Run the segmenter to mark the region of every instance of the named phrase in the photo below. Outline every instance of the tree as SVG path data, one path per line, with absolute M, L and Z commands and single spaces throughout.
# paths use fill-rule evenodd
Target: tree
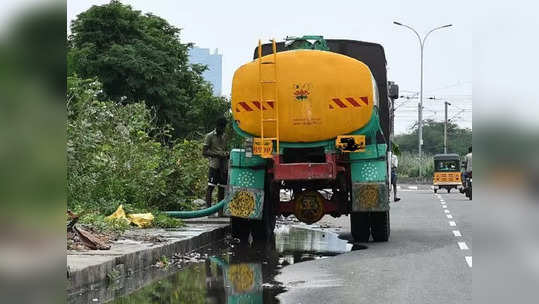
M 121 103 L 138 102 L 143 101 L 156 111 L 160 124 L 172 124 L 176 137 L 190 137 L 206 132 L 213 127 L 212 122 L 215 118 L 215 113 L 222 113 L 228 110 L 229 104 L 225 98 L 212 96 L 212 87 L 200 76 L 206 67 L 199 65 L 191 65 L 188 61 L 188 50 L 193 44 L 180 42 L 180 29 L 171 25 L 165 20 L 152 14 L 144 14 L 115 0 L 106 5 L 94 6 L 80 14 L 71 23 L 71 34 L 68 39 L 68 73 L 77 75 L 82 78 L 97 77 L 103 86 L 104 98 Z
M 427 154 L 434 154 L 443 153 L 443 141 L 444 123 L 431 120 L 425 120 L 423 127 L 423 141 L 424 139 L 423 151 Z M 464 156 L 467 153 L 468 147 L 472 145 L 472 131 L 469 129 L 465 129 L 459 128 L 455 123 L 448 123 L 447 128 L 447 149 L 448 153 L 457 153 Z M 418 129 L 415 125 L 410 133 L 395 136 L 395 141 L 399 146 L 400 150 L 418 154 Z

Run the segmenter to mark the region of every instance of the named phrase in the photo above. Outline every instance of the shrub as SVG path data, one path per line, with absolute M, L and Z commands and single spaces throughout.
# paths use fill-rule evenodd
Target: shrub
M 101 91 L 101 86 L 95 79 L 83 80 L 76 77 L 69 77 L 67 108 L 68 113 L 67 136 L 67 186 L 68 208 L 96 211 L 100 214 L 111 214 L 121 203 L 143 212 L 168 209 L 183 210 L 192 208 L 190 202 L 193 198 L 202 197 L 205 189 L 208 164 L 201 154 L 202 140 L 183 140 L 177 142 L 170 140 L 172 129 L 168 127 L 157 127 L 154 112 L 143 103 L 134 103 L 122 104 L 111 101 L 99 101 L 98 97 Z
M 398 175 L 402 177 L 419 177 L 419 166 L 420 162 L 417 154 L 412 153 L 408 152 L 402 152 L 399 158 Z M 430 155 L 423 155 L 421 163 L 422 165 L 422 176 L 427 178 L 432 177 L 433 173 L 433 157 Z

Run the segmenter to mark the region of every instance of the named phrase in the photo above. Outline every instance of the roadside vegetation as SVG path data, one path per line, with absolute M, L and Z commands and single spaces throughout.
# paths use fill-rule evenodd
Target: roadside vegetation
M 67 129 L 67 187 L 68 209 L 80 216 L 79 223 L 92 225 L 99 230 L 122 231 L 128 227 L 123 223 L 105 220 L 121 203 L 127 213 L 152 213 L 155 217 L 152 225 L 159 227 L 176 227 L 182 222 L 168 217 L 161 211 L 172 210 L 193 210 L 193 199 L 203 198 L 207 182 L 208 162 L 201 155 L 203 136 L 213 129 L 216 117 L 230 112 L 227 98 L 213 96 L 212 86 L 200 76 L 207 67 L 188 63 L 188 51 L 194 44 L 180 42 L 180 30 L 154 14 L 143 14 L 118 1 L 111 1 L 108 5 L 94 6 L 77 16 L 70 26 L 71 32 L 67 41 L 67 68 L 68 72 L 66 105 L 68 114 Z
M 418 131 L 417 126 L 414 126 L 409 133 L 395 136 L 394 141 L 398 146 L 400 151 L 398 173 L 399 177 L 418 179 L 424 181 L 431 181 L 433 174 L 433 155 L 443 153 L 443 135 L 444 123 L 431 120 L 426 120 L 423 129 L 424 148 L 422 159 L 419 161 L 417 144 L 418 138 Z M 448 123 L 447 135 L 448 141 L 447 153 L 457 153 L 462 157 L 468 153 L 468 149 L 472 144 L 472 130 L 459 128 L 455 123 Z M 419 178 L 419 164 L 422 163 L 422 173 Z
M 113 101 L 102 101 L 98 98 L 102 89 L 100 84 L 96 79 L 82 80 L 73 76 L 68 78 L 68 95 L 67 108 L 68 114 L 67 137 L 67 186 L 68 208 L 75 213 L 85 212 L 86 216 L 81 220 L 100 222 L 103 216 L 113 213 L 121 203 L 128 213 L 158 212 L 156 210 L 188 210 L 193 208 L 191 201 L 196 198 L 203 197 L 206 183 L 207 161 L 201 155 L 201 140 L 176 139 L 172 137 L 170 127 L 157 127 L 155 115 L 144 103 L 119 104 Z M 157 216 L 155 225 L 170 225 L 161 222 L 164 218 Z
M 404 177 L 417 178 L 419 175 L 419 164 L 420 162 L 417 153 L 401 152 L 399 159 L 399 166 L 397 171 L 399 178 Z M 421 163 L 422 163 L 422 176 L 427 178 L 433 176 L 433 155 L 423 155 Z

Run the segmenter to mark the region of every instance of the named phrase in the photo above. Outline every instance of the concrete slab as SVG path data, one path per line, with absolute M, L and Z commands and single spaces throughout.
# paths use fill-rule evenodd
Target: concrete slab
M 183 254 L 208 245 L 225 237 L 229 227 L 228 223 L 221 223 L 213 221 L 211 224 L 187 223 L 187 226 L 177 229 L 134 229 L 125 233 L 121 240 L 114 242 L 109 250 L 67 251 L 67 263 L 68 293 L 85 288 L 92 288 L 92 284 L 97 284 L 112 276 L 116 278 L 130 275 L 147 268 L 154 264 L 163 256 L 170 257 L 176 253 Z
M 186 219 L 182 220 L 187 223 L 194 224 L 227 224 L 230 222 L 230 218 L 224 217 L 202 217 L 200 218 Z
M 113 261 L 115 260 L 115 256 L 101 256 L 79 255 L 73 255 L 67 254 L 67 264 L 69 268 L 68 271 L 72 272 L 79 271 L 85 268 L 94 266 Z

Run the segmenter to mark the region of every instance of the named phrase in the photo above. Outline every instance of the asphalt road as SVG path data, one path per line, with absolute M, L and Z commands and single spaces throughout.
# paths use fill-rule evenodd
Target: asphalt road
M 449 194 L 444 191 L 439 191 L 439 195 L 435 195 L 428 185 L 417 188 L 402 185 L 398 195 L 403 200 L 391 204 L 391 235 L 388 243 L 367 243 L 367 249 L 348 252 L 337 256 L 294 264 L 283 268 L 276 279 L 284 284 L 288 291 L 277 296 L 282 303 L 438 303 L 472 303 L 472 203 L 456 190 Z M 337 218 L 325 217 L 321 223 L 338 228 L 340 238 L 351 239 L 349 217 Z

